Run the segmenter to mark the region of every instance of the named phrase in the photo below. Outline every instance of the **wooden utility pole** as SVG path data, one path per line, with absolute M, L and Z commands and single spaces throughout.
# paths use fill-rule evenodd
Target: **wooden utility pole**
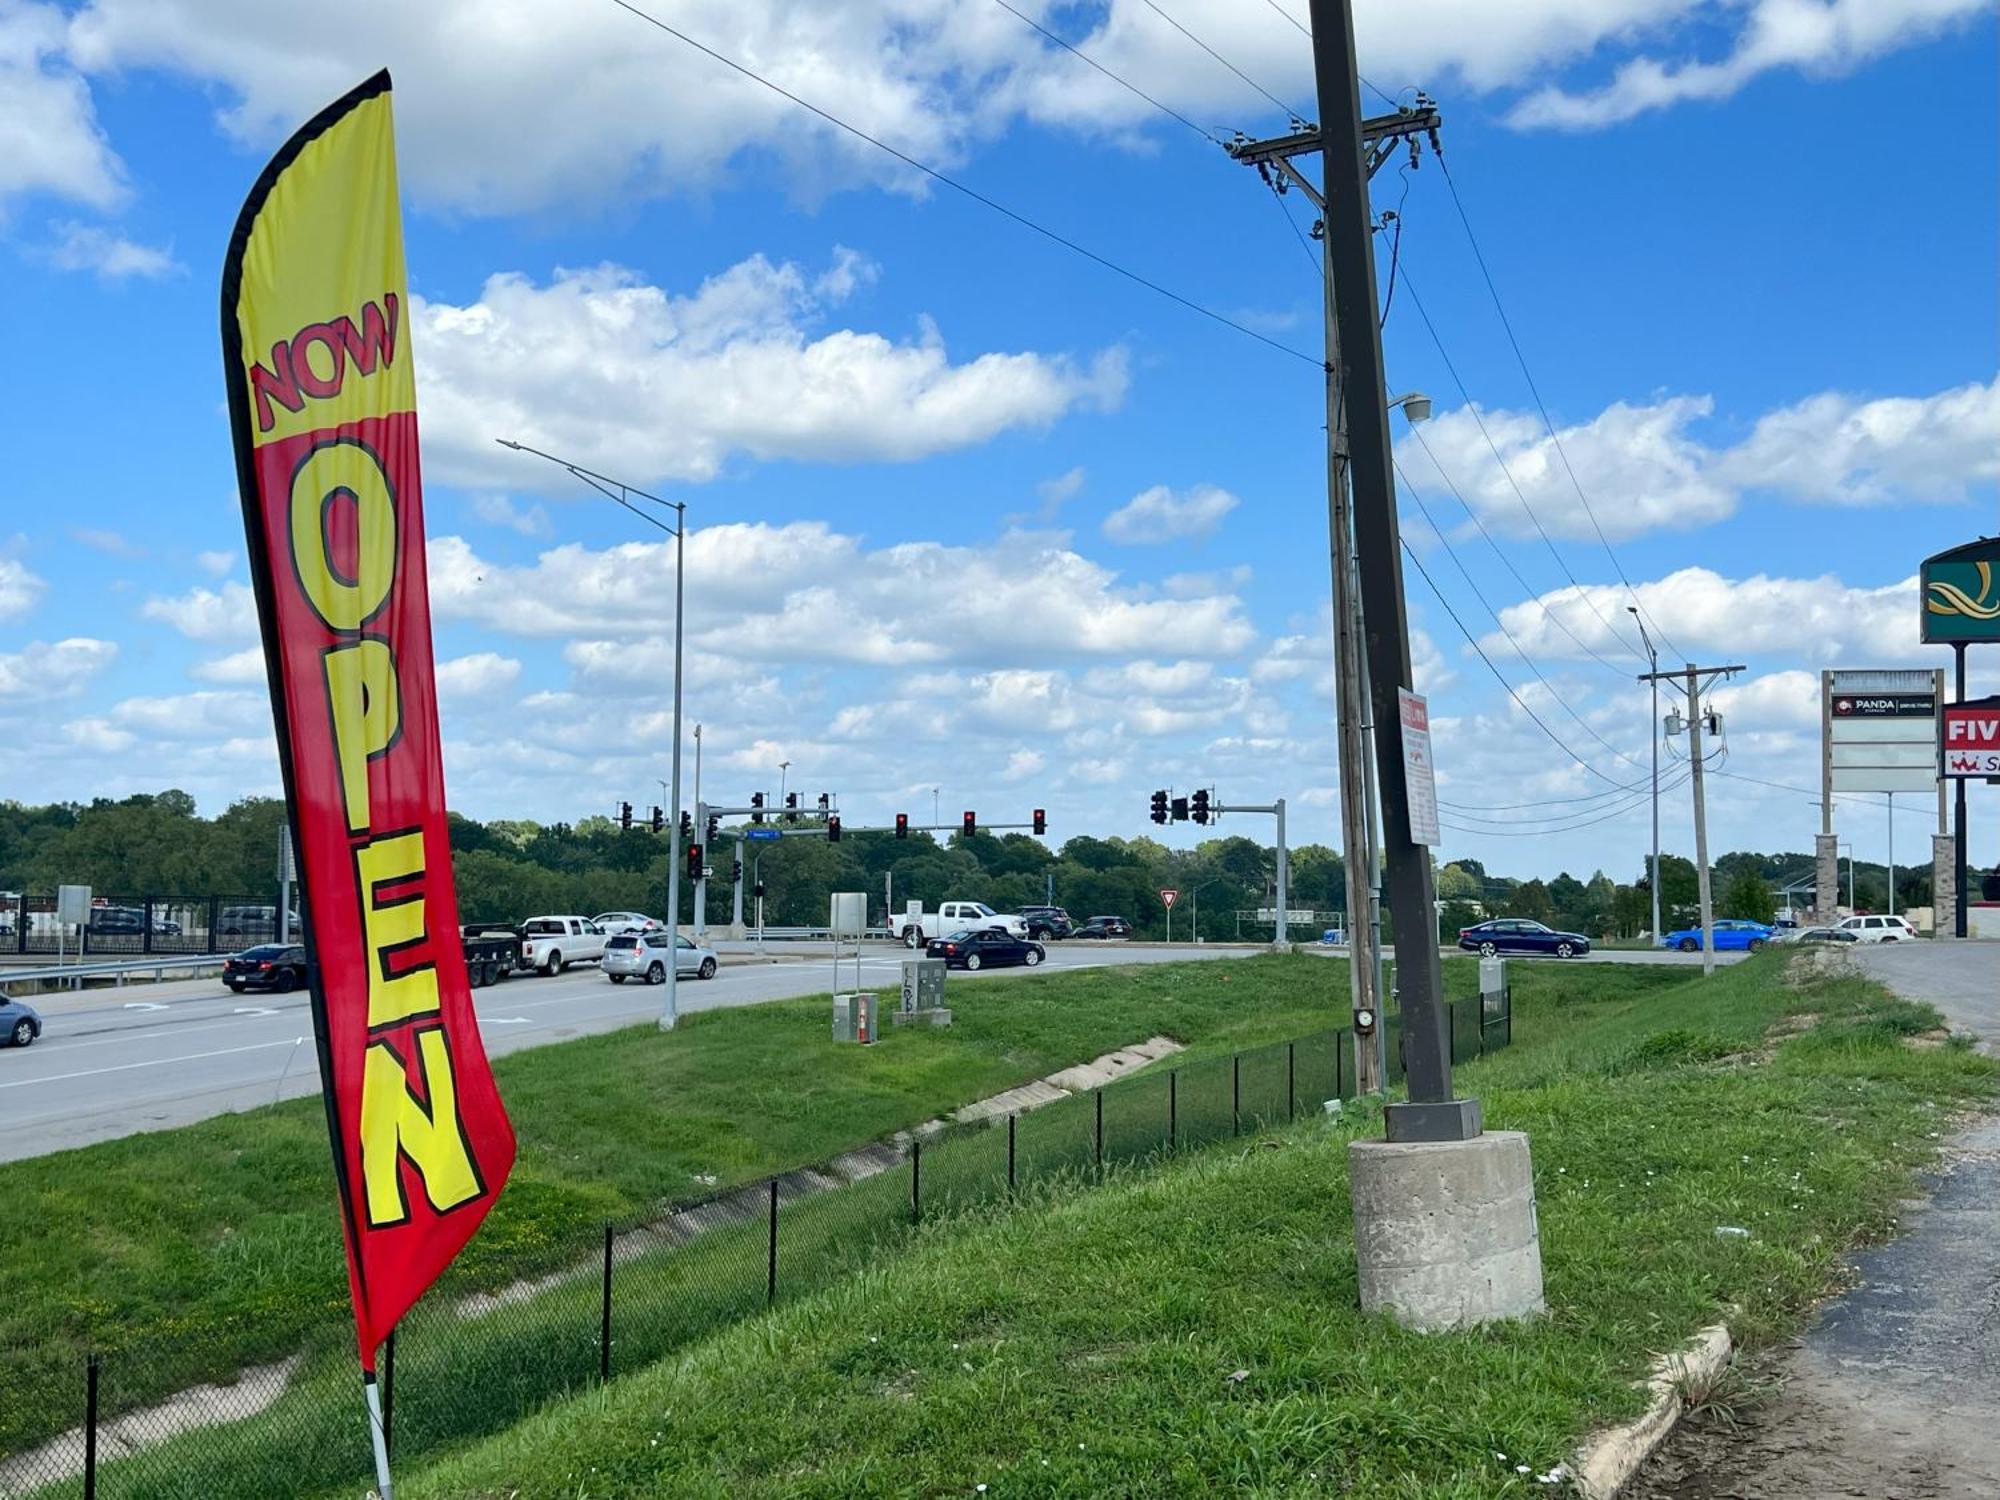
M 1687 700 L 1686 722 L 1689 735 L 1689 751 L 1694 819 L 1703 977 L 1712 976 L 1714 969 L 1712 882 L 1708 851 L 1705 810 L 1704 757 L 1701 740 L 1704 719 L 1700 703 L 1703 679 L 1727 676 L 1746 669 L 1741 664 L 1704 668 L 1688 662 L 1682 670 L 1644 674 L 1640 681 L 1666 680 L 1683 691 Z

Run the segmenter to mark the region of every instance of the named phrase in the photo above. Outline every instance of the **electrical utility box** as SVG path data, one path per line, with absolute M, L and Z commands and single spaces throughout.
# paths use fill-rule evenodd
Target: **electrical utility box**
M 950 1025 L 952 1012 L 944 1005 L 946 963 L 941 959 L 913 958 L 903 961 L 899 1006 L 892 1019 L 898 1024 Z
M 871 992 L 836 993 L 833 997 L 833 1013 L 832 1036 L 836 1042 L 851 1042 L 870 1046 L 878 1040 L 878 996 Z

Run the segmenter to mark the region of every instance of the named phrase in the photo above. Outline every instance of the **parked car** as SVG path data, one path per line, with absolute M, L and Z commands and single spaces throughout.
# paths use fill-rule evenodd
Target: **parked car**
M 1115 916 L 1094 916 L 1071 932 L 1070 937 L 1078 939 L 1103 939 L 1130 938 L 1133 924 L 1127 919 Z
M 1065 909 L 1059 906 L 1047 905 L 1031 905 L 1021 907 L 1020 915 L 1027 927 L 1027 936 L 1032 939 L 1061 939 L 1069 937 L 1073 931 L 1073 923 Z
M 600 914 L 591 919 L 606 935 L 628 932 L 648 932 L 661 929 L 665 925 L 658 920 L 639 912 L 615 911 Z
M 1839 923 L 1840 930 L 1852 932 L 1858 941 L 1864 943 L 1877 943 L 1915 940 L 1919 934 L 1903 917 L 1890 915 L 1855 915 Z
M 1786 941 L 1796 944 L 1851 944 L 1861 941 L 1857 933 L 1833 927 L 1818 926 L 1798 929 L 1789 936 L 1782 935 L 1775 941 Z
M 274 905 L 223 906 L 218 913 L 216 935 L 227 937 L 262 937 L 273 940 L 278 934 L 278 908 Z M 289 913 L 289 931 L 296 932 L 302 930 L 298 913 Z
M 1720 919 L 1712 922 L 1712 938 L 1714 951 L 1760 951 L 1772 940 L 1775 928 L 1761 923 L 1740 919 Z M 1697 926 L 1669 932 L 1662 936 L 1659 946 L 1684 952 L 1698 952 L 1702 946 L 1701 929 Z
M 601 968 L 614 984 L 622 984 L 628 978 L 639 977 L 649 984 L 665 983 L 668 948 L 667 933 L 662 930 L 615 933 L 605 943 Z M 720 962 L 713 949 L 694 943 L 687 935 L 675 934 L 675 944 L 678 974 L 693 975 L 705 980 L 714 978 Z
M 1497 919 L 1459 930 L 1458 948 L 1490 956 L 1506 953 L 1530 954 L 1542 953 L 1564 958 L 1579 957 L 1591 951 L 1590 941 L 1586 935 L 1554 930 L 1539 922 L 1527 919 Z
M 223 983 L 236 994 L 252 990 L 288 993 L 306 984 L 306 954 L 302 945 L 265 944 L 246 949 L 225 959 L 222 972 Z
M 522 924 L 522 960 L 527 967 L 540 969 L 544 975 L 558 974 L 571 963 L 600 959 L 605 951 L 606 935 L 594 921 L 578 915 L 532 917 Z
M 948 966 L 970 970 L 1009 965 L 1038 966 L 1046 956 L 1044 946 L 998 929 L 965 929 L 927 943 L 927 957 L 944 959 Z
M 19 1047 L 28 1046 L 42 1034 L 42 1022 L 37 1012 L 25 1002 L 0 993 L 0 1041 Z

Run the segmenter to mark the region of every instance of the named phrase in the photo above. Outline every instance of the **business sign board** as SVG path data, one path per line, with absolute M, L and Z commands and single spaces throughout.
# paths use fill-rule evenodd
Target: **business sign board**
M 1419 845 L 1436 846 L 1442 842 L 1437 803 L 1426 698 L 1405 689 L 1398 688 L 1405 776 L 1406 802 L 1411 841 Z
M 1827 671 L 1822 674 L 1823 790 L 1828 793 L 1934 793 L 1937 780 L 1936 748 L 1943 681 L 1941 672 L 1925 669 Z
M 2000 642 L 2000 537 L 1992 537 L 1950 549 L 1925 560 L 1920 568 L 1921 638 L 1925 643 Z
M 1943 712 L 1940 741 L 1942 775 L 1947 778 L 2000 778 L 2000 695 L 1965 703 L 1947 705 Z

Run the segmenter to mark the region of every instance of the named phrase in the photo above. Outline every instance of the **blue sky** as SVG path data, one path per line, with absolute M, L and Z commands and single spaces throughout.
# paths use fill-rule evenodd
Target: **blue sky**
M 276 786 L 221 396 L 215 287 L 228 226 L 263 158 L 301 118 L 379 64 L 395 69 L 451 800 L 472 815 L 569 818 L 656 799 L 665 770 L 671 558 L 619 511 L 490 439 L 513 435 L 685 500 L 691 509 L 689 716 L 705 723 L 706 791 L 731 798 L 778 783 L 840 792 L 850 825 L 941 802 L 1002 822 L 1048 806 L 1055 834 L 1141 832 L 1153 786 L 1213 784 L 1226 801 L 1293 800 L 1294 839 L 1338 841 L 1330 708 L 1322 395 L 1317 368 L 1185 311 L 896 166 L 607 3 L 365 5 L 278 14 L 244 0 L 102 0 L 80 8 L 1 1 L 0 207 L 12 344 L 0 540 L 0 795 L 43 801 L 184 785 L 210 809 Z M 1945 664 L 1915 643 L 1915 562 L 1996 526 L 1996 21 L 1987 0 L 1457 0 L 1360 9 L 1367 76 L 1437 96 L 1452 175 L 1590 513 L 1549 441 L 1434 159 L 1376 178 L 1376 209 L 1400 209 L 1403 282 L 1386 324 L 1390 384 L 1431 394 L 1437 413 L 1398 458 L 1511 643 L 1407 494 L 1404 531 L 1472 635 L 1573 756 L 1536 729 L 1412 572 L 1421 685 L 1430 690 L 1452 854 L 1516 872 L 1637 872 L 1647 836 L 1641 781 L 1649 724 L 1622 633 L 1631 593 L 1685 653 L 1751 665 L 1724 701 L 1730 747 L 1710 800 L 1714 847 L 1807 848 L 1818 817 L 1806 796 L 1737 778 L 1815 785 L 1820 667 Z M 991 0 L 699 2 L 659 14 L 1037 220 L 1287 345 L 1317 351 L 1319 288 L 1280 203 L 1217 148 L 1057 51 Z M 1275 133 L 1285 117 L 1137 1 L 1019 8 L 1204 127 Z M 1312 104 L 1302 0 L 1165 0 L 1160 7 L 1282 99 Z M 1865 858 L 1886 852 L 1885 813 L 1853 804 L 1838 819 Z M 1666 798 L 1666 845 L 1687 851 L 1686 791 Z M 1924 816 L 1899 817 L 1898 859 L 1927 847 Z M 1484 422 L 1484 434 L 1418 313 L 1419 299 Z M 1984 787 L 1975 857 L 2000 857 Z

